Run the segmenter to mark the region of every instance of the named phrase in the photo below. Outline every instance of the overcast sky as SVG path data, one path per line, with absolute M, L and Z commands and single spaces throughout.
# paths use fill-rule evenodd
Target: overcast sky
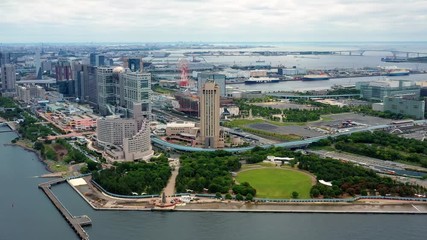
M 209 41 L 213 42 L 222 41 L 246 42 L 265 41 L 416 41 L 427 41 L 427 0 L 121 0 L 0 0 L 0 42 L 108 42 Z

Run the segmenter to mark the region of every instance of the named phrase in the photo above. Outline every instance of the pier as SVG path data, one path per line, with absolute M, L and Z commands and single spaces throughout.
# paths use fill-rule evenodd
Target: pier
M 7 121 L 9 122 L 0 122 L 0 126 L 7 126 L 7 127 L 11 129 L 9 130 L 5 130 L 0 132 L 0 133 L 5 132 L 12 132 L 16 131 L 16 122 L 12 121 Z
M 51 186 L 54 185 L 59 184 L 67 180 L 61 178 L 44 183 L 39 184 L 39 188 L 44 192 L 61 214 L 80 239 L 85 240 L 89 240 L 89 236 L 82 226 L 88 226 L 92 224 L 91 220 L 87 215 L 79 216 L 73 216 L 64 206 L 58 199 L 51 190 Z

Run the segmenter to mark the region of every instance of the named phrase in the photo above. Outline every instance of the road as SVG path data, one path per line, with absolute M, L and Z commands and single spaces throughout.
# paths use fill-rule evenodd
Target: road
M 261 147 L 266 148 L 273 146 L 279 147 L 292 148 L 298 148 L 306 146 L 314 142 L 331 137 L 335 137 L 343 135 L 349 135 L 353 133 L 359 132 L 379 130 L 389 128 L 394 126 L 390 124 L 380 125 L 372 126 L 361 129 L 356 129 L 330 135 L 327 135 L 300 140 L 297 141 L 283 142 L 269 145 L 271 144 L 262 145 Z M 170 143 L 159 138 L 154 136 L 151 137 L 152 143 L 165 148 L 169 150 L 174 150 L 192 152 L 215 151 L 216 149 L 201 148 L 195 147 L 191 147 Z M 231 152 L 241 152 L 250 150 L 254 148 L 254 146 L 249 147 L 231 148 L 225 148 L 221 150 Z M 419 120 L 413 122 L 416 124 L 426 124 L 427 120 Z

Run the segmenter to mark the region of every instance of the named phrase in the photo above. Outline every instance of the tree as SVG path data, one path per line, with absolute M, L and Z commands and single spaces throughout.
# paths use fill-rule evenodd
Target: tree
M 292 193 L 292 198 L 297 199 L 299 195 L 299 193 L 295 191 L 293 192 Z
M 218 199 L 222 199 L 222 196 L 220 192 L 218 192 L 215 194 L 215 198 Z
M 361 192 L 362 197 L 363 196 L 367 196 L 368 194 L 368 193 L 364 188 Z
M 239 194 L 236 195 L 236 200 L 239 201 L 243 201 L 244 200 L 243 195 Z
M 310 193 L 311 197 L 312 197 L 316 198 L 319 197 L 320 193 L 320 191 L 316 188 L 312 188 Z
M 253 195 L 250 193 L 247 194 L 245 199 L 247 200 L 245 201 L 253 201 Z
M 89 171 L 89 172 L 97 170 L 100 168 L 100 164 L 95 162 L 91 160 L 89 160 L 85 163 L 87 163 L 87 167 Z
M 225 199 L 230 200 L 232 199 L 232 197 L 230 193 L 228 193 L 225 195 Z
M 35 150 L 40 150 L 44 149 L 44 144 L 38 141 L 37 140 L 34 144 L 34 146 L 33 146 Z

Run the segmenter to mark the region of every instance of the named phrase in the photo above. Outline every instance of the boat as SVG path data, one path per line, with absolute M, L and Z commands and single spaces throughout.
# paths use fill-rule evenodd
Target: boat
M 310 81 L 325 80 L 329 80 L 329 75 L 325 74 L 313 74 L 311 75 L 304 75 L 302 79 L 304 81 Z
M 387 76 L 402 76 L 409 75 L 410 73 L 410 71 L 405 69 L 397 69 L 395 70 L 391 70 L 387 72 Z
M 395 62 L 397 63 L 402 62 L 406 62 L 409 60 L 406 58 L 400 57 L 396 57 L 392 56 L 391 58 L 390 56 L 388 57 L 381 58 L 381 61 L 384 62 Z
M 276 78 L 260 77 L 256 78 L 250 78 L 244 81 L 245 84 L 251 84 L 268 83 L 276 83 L 280 82 L 280 79 Z

